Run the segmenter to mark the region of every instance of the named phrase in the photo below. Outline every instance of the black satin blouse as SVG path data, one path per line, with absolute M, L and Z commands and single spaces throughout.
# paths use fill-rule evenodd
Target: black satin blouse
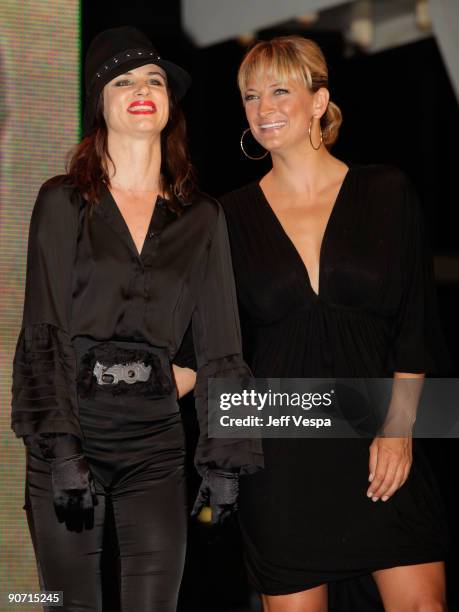
M 81 337 L 102 341 L 124 340 L 145 342 L 166 352 L 170 362 L 192 366 L 195 359 L 179 350 L 191 323 L 197 371 L 195 398 L 201 433 L 195 463 L 240 469 L 248 473 L 262 463 L 259 441 L 208 439 L 207 434 L 207 380 L 209 376 L 219 377 L 248 375 L 249 371 L 241 356 L 241 342 L 233 275 L 225 219 L 219 203 L 200 193 L 184 204 L 182 214 L 173 213 L 162 198 L 157 200 L 142 250 L 139 254 L 122 215 L 109 190 L 105 188 L 100 202 L 91 208 L 64 177 L 56 177 L 42 186 L 37 198 L 30 223 L 23 322 L 16 349 L 13 371 L 12 426 L 17 436 L 46 432 L 70 433 L 80 437 L 76 383 L 76 361 L 74 342 Z

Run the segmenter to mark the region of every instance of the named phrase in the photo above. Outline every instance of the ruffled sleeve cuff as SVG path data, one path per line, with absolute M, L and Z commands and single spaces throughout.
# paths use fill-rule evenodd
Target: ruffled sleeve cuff
M 208 378 L 243 378 L 252 377 L 250 370 L 240 355 L 232 355 L 226 357 L 215 359 L 198 368 L 196 384 L 194 393 L 196 409 L 200 427 L 200 435 L 195 456 L 195 465 L 201 474 L 206 467 L 235 471 L 241 474 L 250 474 L 256 472 L 264 467 L 262 444 L 261 439 L 246 439 L 208 438 Z
M 76 390 L 76 362 L 74 350 L 68 334 L 52 324 L 41 323 L 23 327 L 18 338 L 13 364 L 12 409 L 12 427 L 18 437 L 43 432 L 69 433 L 81 438 L 81 431 L 79 426 Z

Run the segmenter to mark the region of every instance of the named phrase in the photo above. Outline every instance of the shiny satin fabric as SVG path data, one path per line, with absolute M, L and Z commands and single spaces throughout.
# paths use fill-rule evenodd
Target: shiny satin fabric
M 106 527 L 106 506 L 109 499 L 113 509 L 115 532 L 109 536 L 115 539 L 119 550 L 119 586 L 122 612 L 175 612 L 185 556 L 187 518 L 184 461 L 184 438 L 179 412 L 156 418 L 151 402 L 141 402 L 134 408 L 88 400 L 80 402 L 81 426 L 85 436 L 83 449 L 94 477 L 98 502 L 92 515 L 71 518 L 68 522 L 59 523 L 53 507 L 49 463 L 32 450 L 28 450 L 27 461 L 26 508 L 40 574 L 42 589 L 64 591 L 64 612 L 101 612 L 103 603 L 101 564 Z
M 64 612 L 102 612 L 103 598 L 101 563 L 104 540 L 107 536 L 107 501 L 113 507 L 114 532 L 109 536 L 115 539 L 119 552 L 119 585 L 121 612 L 175 612 L 185 556 L 187 515 L 184 465 L 185 455 L 183 429 L 174 390 L 172 394 L 157 399 L 131 395 L 128 402 L 123 402 L 122 395 L 101 398 L 79 399 L 80 424 L 83 435 L 83 450 L 94 478 L 98 503 L 92 512 L 84 516 L 68 516 L 65 522 L 58 522 L 53 505 L 49 463 L 32 449 L 27 451 L 26 509 L 39 570 L 42 589 L 64 591 Z
M 53 432 L 82 436 L 78 415 L 74 342 L 76 338 L 87 337 L 104 343 L 113 339 L 144 343 L 162 350 L 169 363 L 176 360 L 188 329 L 192 328 L 197 368 L 197 388 L 206 390 L 209 371 L 218 376 L 220 367 L 227 371 L 229 362 L 247 375 L 249 371 L 242 358 L 240 332 L 230 252 L 224 215 L 217 201 L 199 193 L 183 204 L 181 214 L 172 212 L 164 199 L 157 198 L 141 254 L 138 252 L 122 215 L 108 188 L 104 187 L 100 202 L 90 206 L 72 185 L 66 176 L 49 180 L 40 190 L 32 215 L 29 236 L 24 314 L 13 365 L 12 426 L 17 436 Z M 212 440 L 207 437 L 207 392 L 196 395 L 196 410 L 200 425 L 200 437 L 195 459 L 196 464 L 239 469 L 243 472 L 255 471 L 262 465 L 261 444 L 255 440 Z

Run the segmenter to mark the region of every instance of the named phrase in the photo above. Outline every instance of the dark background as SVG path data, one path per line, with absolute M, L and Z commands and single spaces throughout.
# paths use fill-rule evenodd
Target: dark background
M 344 58 L 344 42 L 340 32 L 307 31 L 294 21 L 258 33 L 258 38 L 297 33 L 314 39 L 322 47 L 329 65 L 331 98 L 342 109 L 344 119 L 339 139 L 332 153 L 347 163 L 384 163 L 398 166 L 407 173 L 415 185 L 420 196 L 434 254 L 459 256 L 459 156 L 457 150 L 459 139 L 459 107 L 450 83 L 435 38 L 431 38 L 373 55 L 356 54 L 349 58 Z M 163 57 L 176 62 L 188 70 L 193 78 L 193 85 L 184 102 L 192 158 L 197 170 L 201 189 L 216 196 L 262 176 L 270 166 L 268 161 L 257 162 L 245 159 L 239 147 L 239 140 L 246 123 L 236 84 L 236 72 L 245 49 L 234 40 L 203 49 L 196 48 L 181 29 L 178 0 L 148 3 L 136 0 L 130 0 L 121 6 L 101 0 L 82 3 L 82 50 L 83 58 L 91 38 L 101 30 L 122 25 L 134 25 L 150 36 Z M 220 531 L 193 521 L 190 526 L 188 551 L 179 609 L 183 612 L 193 610 L 227 612 L 257 609 L 257 601 L 246 584 L 238 533 L 235 524 Z M 447 565 L 450 610 L 459 610 L 459 592 L 458 465 L 459 440 L 424 440 L 423 444 L 435 470 L 449 515 L 453 547 Z M 459 372 L 459 327 L 456 320 L 459 307 L 459 282 L 442 282 L 442 267 L 437 265 L 440 313 L 455 366 L 454 376 Z M 191 400 L 187 398 L 182 407 L 190 448 L 196 432 Z M 190 460 L 190 501 L 193 497 L 198 481 Z M 115 605 L 110 601 L 106 609 L 115 612 Z

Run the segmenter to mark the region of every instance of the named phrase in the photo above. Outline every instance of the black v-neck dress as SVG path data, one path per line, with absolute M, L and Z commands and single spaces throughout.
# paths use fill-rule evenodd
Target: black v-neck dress
M 319 294 L 314 293 L 304 264 L 256 182 L 220 198 L 227 218 L 243 333 L 244 355 L 256 377 L 391 377 L 395 371 L 412 373 L 437 372 L 448 364 L 436 313 L 432 266 L 424 245 L 416 195 L 405 176 L 395 168 L 380 166 L 351 167 L 343 182 L 325 230 L 320 255 Z M 447 545 L 446 528 L 442 508 L 428 467 L 417 449 L 408 482 L 387 502 L 373 502 L 365 496 L 368 487 L 369 439 L 264 439 L 265 471 L 241 479 L 239 513 L 250 580 L 260 592 L 273 595 L 297 592 L 321 584 L 366 574 L 377 569 L 444 559 Z

